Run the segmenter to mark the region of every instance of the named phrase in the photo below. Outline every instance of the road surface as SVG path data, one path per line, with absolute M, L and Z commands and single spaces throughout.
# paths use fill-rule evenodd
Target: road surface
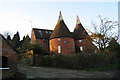
M 114 76 L 114 78 L 118 76 L 117 74 L 116 76 L 116 71 L 92 71 L 78 70 L 63 69 L 56 68 L 52 68 L 42 67 L 29 66 L 21 64 L 18 64 L 18 71 L 22 73 L 27 75 L 27 78 L 113 78 Z

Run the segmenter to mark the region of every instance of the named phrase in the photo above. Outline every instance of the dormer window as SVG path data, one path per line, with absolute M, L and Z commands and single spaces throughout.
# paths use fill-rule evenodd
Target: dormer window
M 53 32 L 49 31 L 50 34 Z
M 42 32 L 40 29 L 39 32 Z
M 42 31 L 40 29 L 39 31 L 40 35 L 42 35 Z
M 60 39 L 56 39 L 59 41 L 60 41 Z
M 82 40 L 79 40 L 79 42 L 82 42 Z
M 48 31 L 45 31 L 45 33 L 48 33 Z

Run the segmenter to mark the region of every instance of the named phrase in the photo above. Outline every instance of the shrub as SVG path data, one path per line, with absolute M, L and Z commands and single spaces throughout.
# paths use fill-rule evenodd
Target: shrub
M 96 54 L 97 53 L 87 54 L 82 53 L 80 54 L 76 54 L 62 55 L 45 55 L 43 58 L 43 63 L 42 61 L 43 65 L 42 63 L 43 66 L 54 67 L 58 67 L 72 69 L 80 69 L 89 68 L 101 66 L 106 66 L 110 64 L 110 59 L 108 55 L 104 53 Z

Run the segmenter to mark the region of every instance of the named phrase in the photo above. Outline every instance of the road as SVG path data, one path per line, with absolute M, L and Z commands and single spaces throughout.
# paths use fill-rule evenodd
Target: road
M 115 71 L 111 72 L 113 71 L 90 71 L 80 70 L 76 70 L 64 69 L 54 68 L 40 67 L 29 66 L 21 64 L 18 64 L 18 71 L 27 75 L 27 78 L 110 78 L 117 77 L 116 74 L 116 73 Z

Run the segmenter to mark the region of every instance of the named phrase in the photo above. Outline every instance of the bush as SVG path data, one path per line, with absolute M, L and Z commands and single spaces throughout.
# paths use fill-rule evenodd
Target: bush
M 86 54 L 80 53 L 82 54 L 76 54 L 62 55 L 45 55 L 43 58 L 43 60 L 42 64 L 43 62 L 42 66 L 54 67 L 58 67 L 72 69 L 78 69 L 91 68 L 101 66 L 105 66 L 110 65 L 111 61 L 110 63 L 110 59 L 108 55 L 104 53 L 97 54 L 95 53 L 90 54 Z

